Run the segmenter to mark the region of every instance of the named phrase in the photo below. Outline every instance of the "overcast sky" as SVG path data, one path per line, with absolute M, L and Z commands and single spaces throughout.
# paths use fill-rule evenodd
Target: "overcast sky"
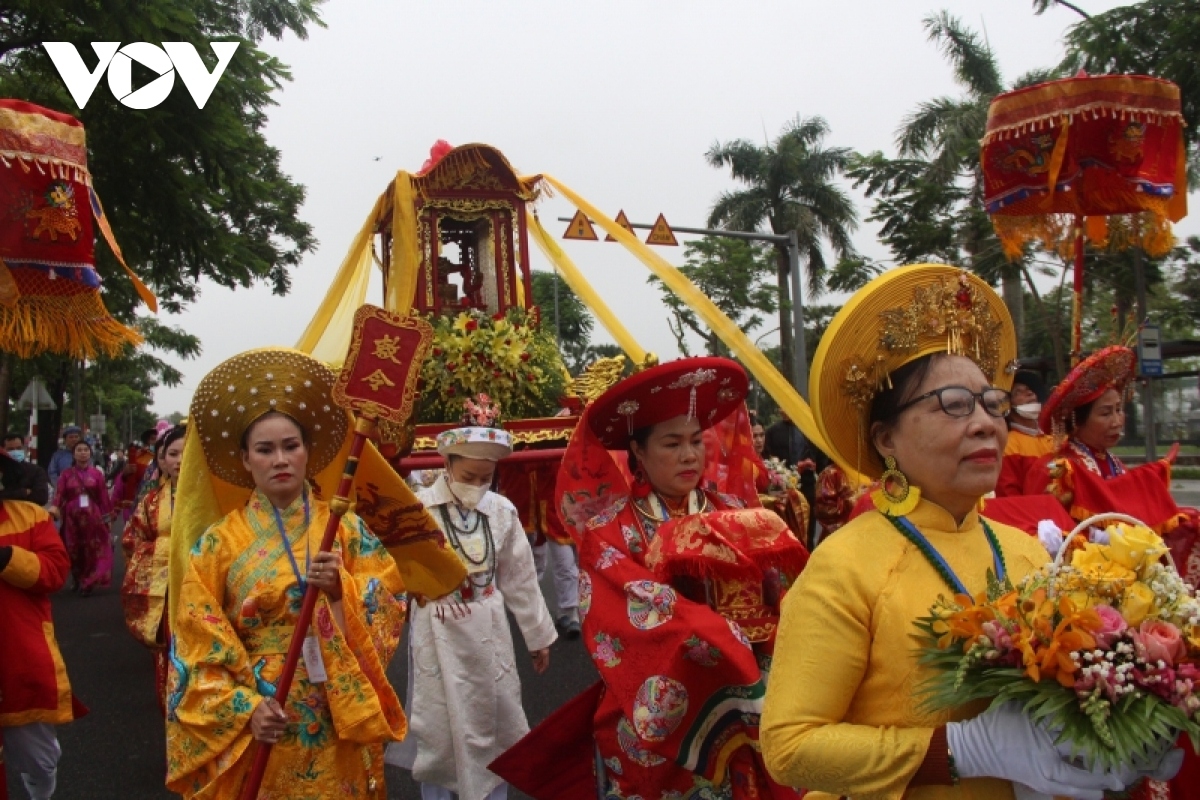
M 320 245 L 294 273 L 292 294 L 280 299 L 264 288 L 234 292 L 207 284 L 187 313 L 163 318 L 201 337 L 204 355 L 179 365 L 185 376 L 182 386 L 157 390 L 153 406 L 160 413 L 185 412 L 198 380 L 219 362 L 250 347 L 294 344 L 318 305 L 353 236 L 397 169 L 418 170 L 434 141 L 483 142 L 498 147 L 521 173 L 550 173 L 612 215 L 622 207 L 635 222 L 651 222 L 659 212 L 677 226 L 702 226 L 715 195 L 734 186 L 726 174 L 707 165 L 702 156 L 715 141 L 774 138 L 795 115 L 825 117 L 832 130 L 826 144 L 894 154 L 893 137 L 900 120 L 924 99 L 959 94 L 946 61 L 926 38 L 921 19 L 944 8 L 987 36 L 1008 79 L 1060 60 L 1064 30 L 1078 18 L 1062 8 L 1035 17 L 1030 0 L 859 0 L 768 2 L 511 0 L 329 0 L 323 8 L 326 29 L 314 29 L 307 40 L 268 41 L 265 48 L 291 66 L 294 79 L 276 98 L 267 133 L 292 178 L 308 188 L 302 217 L 313 226 Z M 566 242 L 565 248 L 643 346 L 668 359 L 678 354 L 657 294 L 645 285 L 646 269 L 617 244 Z M 554 218 L 572 213 L 566 200 L 551 197 L 539 204 L 540 217 L 554 235 L 566 228 Z M 863 223 L 854 240 L 869 257 L 887 258 L 873 224 Z M 1090 13 L 1122 4 L 1107 0 L 1077 0 Z M 1178 225 L 1180 235 L 1200 233 L 1199 214 Z M 683 248 L 659 251 L 678 264 Z M 534 268 L 550 268 L 534 248 Z M 863 217 L 869 210 L 861 195 L 854 194 Z

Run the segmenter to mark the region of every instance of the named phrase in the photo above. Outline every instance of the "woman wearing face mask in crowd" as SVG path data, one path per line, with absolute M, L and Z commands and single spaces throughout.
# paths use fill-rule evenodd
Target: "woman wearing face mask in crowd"
M 447 430 L 438 436 L 438 451 L 447 460 L 444 474 L 419 494 L 469 573 L 459 588 L 446 597 L 411 608 L 410 639 L 412 674 L 410 743 L 415 746 L 415 762 L 411 750 L 398 759 L 422 785 L 422 800 L 449 800 L 456 795 L 463 800 L 498 800 L 507 796 L 507 785 L 486 766 L 530 730 L 521 703 L 521 691 L 505 607 L 514 615 L 538 674 L 549 667 L 549 647 L 558 636 L 538 585 L 533 554 L 513 503 L 491 491 L 498 461 L 512 452 L 510 434 L 500 429 L 475 425 Z
M 1045 385 L 1040 375 L 1030 370 L 1020 370 L 1015 373 L 1011 394 L 1012 407 L 1007 419 L 1009 435 L 1003 456 L 1001 470 L 995 491 L 997 497 L 1017 496 L 1023 494 L 1026 475 L 1038 460 L 1052 453 L 1054 449 L 1053 437 L 1040 431 L 1038 420 L 1045 391 Z

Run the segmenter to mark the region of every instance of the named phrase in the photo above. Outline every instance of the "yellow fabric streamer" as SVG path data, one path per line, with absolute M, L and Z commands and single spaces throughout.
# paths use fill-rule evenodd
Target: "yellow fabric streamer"
M 544 173 L 543 178 L 640 260 L 704 321 L 732 351 L 755 378 L 812 443 L 825 452 L 829 450 L 807 403 L 739 328 L 702 292 L 683 274 L 629 232 L 552 176 Z M 848 475 L 851 480 L 859 479 L 857 475 Z
M 379 198 L 355 238 L 326 295 L 306 329 L 296 344 L 296 348 L 331 366 L 339 366 L 348 352 L 353 326 L 353 316 L 360 306 L 365 302 L 373 259 L 372 243 L 377 219 L 384 207 L 386 195 Z
M 1063 117 L 1061 124 L 1061 129 L 1054 147 L 1048 167 L 1047 182 L 1048 195 L 1043 202 L 1043 206 L 1048 209 L 1053 208 L 1053 200 L 1056 190 L 1057 181 L 1065 158 L 1070 129 L 1070 117 Z
M 153 293 L 139 278 L 126 262 L 109 224 L 98 194 L 93 188 L 90 196 L 94 198 L 98 213 L 94 214 L 94 220 L 114 255 L 126 272 L 134 286 L 135 291 L 151 311 L 158 313 L 158 305 L 156 297 Z
M 595 315 L 599 322 L 634 363 L 640 365 L 645 361 L 646 352 L 635 340 L 632 335 L 583 276 L 578 268 L 558 245 L 546 232 L 535 215 L 528 216 L 528 225 L 534 241 L 559 272 L 568 286 Z
M 404 171 L 398 171 L 393 184 L 392 215 L 392 250 L 390 266 L 386 280 L 387 290 L 384 307 L 388 310 L 407 316 L 412 307 L 415 295 L 421 263 L 414 193 L 410 174 Z

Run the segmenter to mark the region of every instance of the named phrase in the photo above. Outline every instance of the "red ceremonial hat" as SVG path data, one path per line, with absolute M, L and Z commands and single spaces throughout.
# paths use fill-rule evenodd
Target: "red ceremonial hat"
M 697 357 L 676 360 L 642 371 L 617 383 L 591 404 L 587 412 L 591 428 L 604 446 L 611 450 L 625 449 L 633 432 L 639 429 L 685 415 L 698 420 L 703 431 L 731 414 L 745 398 L 748 391 L 748 380 L 742 367 L 732 360 L 719 357 Z
M 1044 433 L 1064 429 L 1066 416 L 1080 406 L 1095 401 L 1110 388 L 1122 393 L 1134 377 L 1136 356 L 1130 348 L 1119 345 L 1113 345 L 1097 351 L 1074 367 L 1062 382 L 1056 387 L 1042 408 L 1039 418 L 1039 426 Z

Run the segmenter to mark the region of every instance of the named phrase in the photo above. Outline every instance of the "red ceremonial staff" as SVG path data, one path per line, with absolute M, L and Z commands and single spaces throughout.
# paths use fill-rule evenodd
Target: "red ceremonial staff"
M 319 549 L 321 553 L 331 550 L 342 516 L 349 510 L 352 485 L 363 448 L 381 418 L 402 425 L 412 416 L 419 372 L 433 339 L 433 328 L 422 319 L 403 317 L 370 305 L 363 305 L 356 313 L 349 352 L 332 392 L 333 401 L 356 414 L 354 437 L 336 493 L 329 503 L 331 513 Z M 308 584 L 285 662 L 277 682 L 275 696 L 282 705 L 288 696 L 320 590 Z M 272 749 L 270 743 L 260 743 L 241 793 L 242 800 L 256 800 Z M 370 351 L 364 351 L 363 343 L 369 343 Z

